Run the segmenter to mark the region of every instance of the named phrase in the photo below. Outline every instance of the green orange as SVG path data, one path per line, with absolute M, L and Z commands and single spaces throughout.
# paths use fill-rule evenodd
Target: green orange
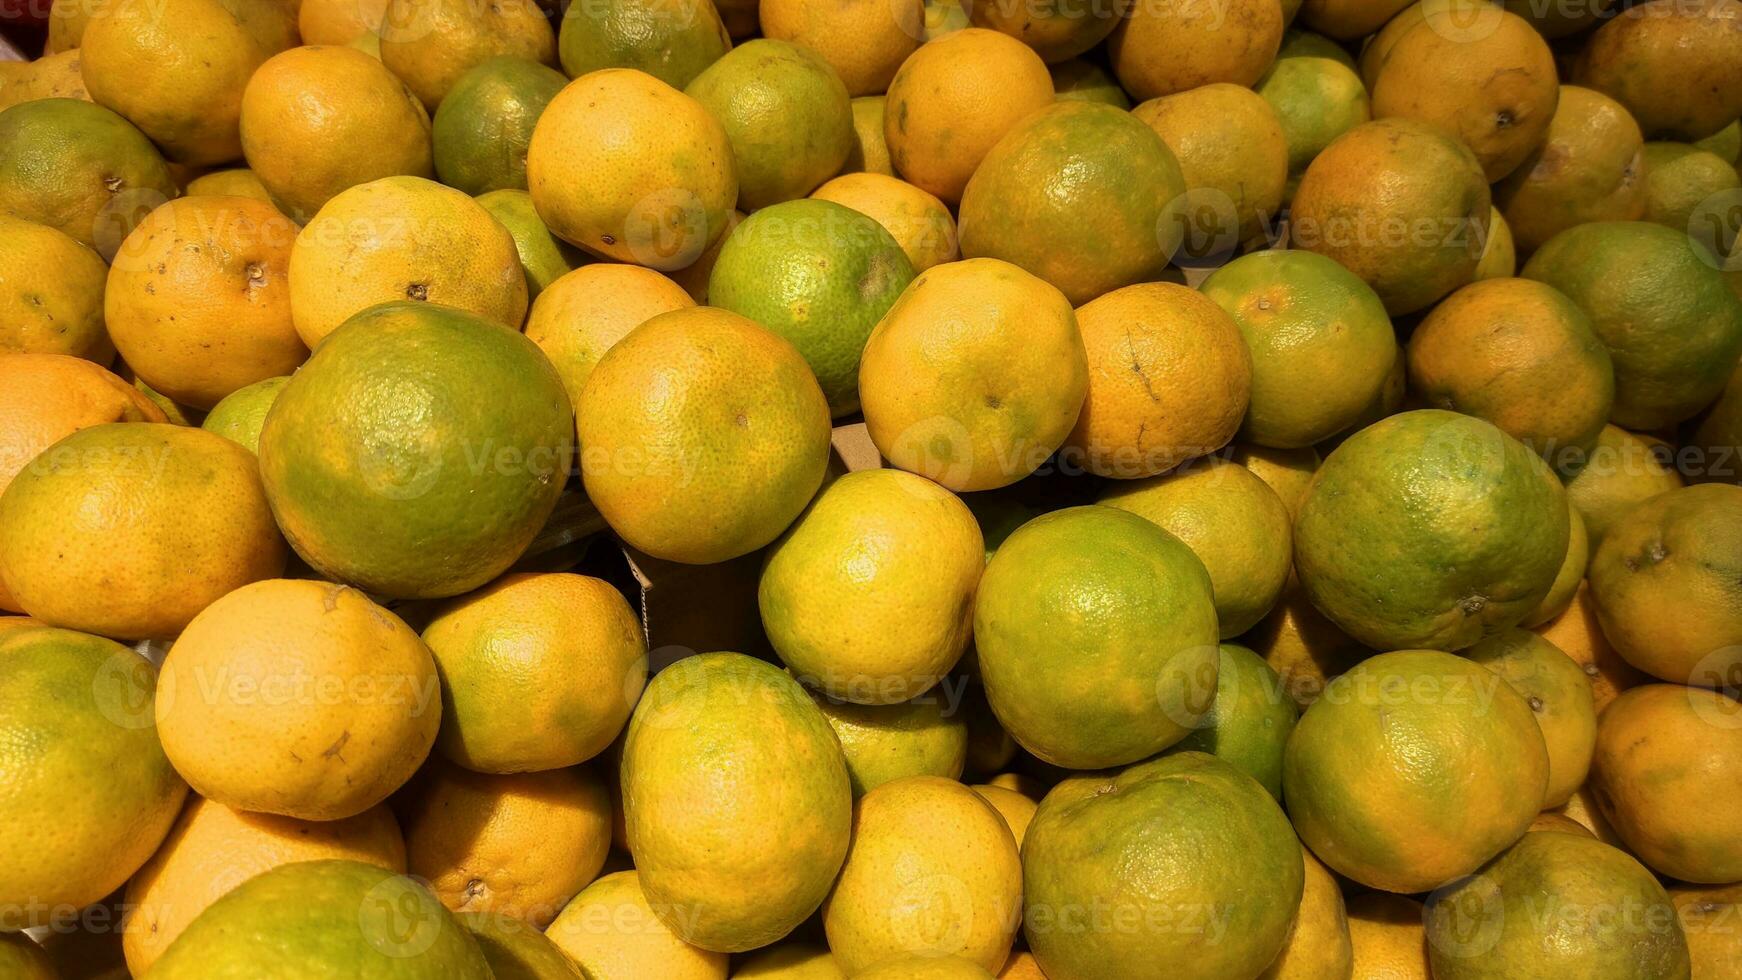
M 1011 262 L 1055 285 L 1077 306 L 1115 288 L 1156 278 L 1172 256 L 1184 233 L 1175 213 L 1186 187 L 1178 162 L 1158 134 L 1129 113 L 1101 102 L 1061 101 L 1016 123 L 988 152 L 968 182 L 960 205 L 960 244 L 963 257 L 992 257 Z
M 180 809 L 188 787 L 169 764 L 153 724 L 152 709 L 158 673 L 144 657 L 113 641 L 69 630 L 36 628 L 0 633 L 0 730 L 10 733 L 0 744 L 0 762 L 11 775 L 0 787 L 0 811 L 12 826 L 30 831 L 7 836 L 0 849 L 8 871 L 0 888 L 0 900 L 15 912 L 9 928 L 49 924 L 45 916 L 56 907 L 79 908 L 99 900 L 122 885 L 158 848 Z
M 748 211 L 804 196 L 841 170 L 856 142 L 853 118 L 847 86 L 823 57 L 807 47 L 762 37 L 733 49 L 694 78 L 683 90 L 720 119 L 731 143 L 738 170 L 740 207 Z
M 821 200 L 793 200 L 760 209 L 742 222 L 728 237 L 709 276 L 709 304 L 741 314 L 794 343 L 817 377 L 834 417 L 857 411 L 860 356 L 872 329 L 914 277 L 913 266 L 895 239 L 876 220 L 843 205 Z
M 497 56 L 481 62 L 462 74 L 440 103 L 431 123 L 435 172 L 442 182 L 474 196 L 505 188 L 526 189 L 526 155 L 532 132 L 543 110 L 568 81 L 559 71 L 525 58 Z
M 379 595 L 426 598 L 454 595 L 475 588 L 500 574 L 520 556 L 551 512 L 569 472 L 573 450 L 571 414 L 561 378 L 534 344 L 516 332 L 466 312 L 429 303 L 394 302 L 367 309 L 335 329 L 280 393 L 259 436 L 260 467 L 277 520 L 296 551 L 320 572 Z
M 1496 674 L 1464 658 L 1436 651 L 1406 650 L 1374 656 L 1332 681 L 1321 698 L 1301 716 L 1284 754 L 1283 790 L 1295 828 L 1303 842 L 1332 870 L 1370 887 L 1404 894 L 1430 890 L 1471 872 L 1521 836 L 1540 810 L 1548 775 L 1548 754 L 1529 705 Z
M 1565 496 L 1558 480 L 1534 453 L 1487 421 L 1430 408 L 1393 416 L 1358 432 L 1333 451 L 1318 470 L 1296 525 L 1295 567 L 1307 595 L 1328 618 L 1359 641 L 1379 649 L 1426 648 L 1458 650 L 1519 622 L 1548 594 L 1563 561 L 1570 532 Z
M 1026 524 L 1003 542 L 988 564 L 975 604 L 975 636 L 979 667 L 989 701 L 1001 723 L 1023 747 L 1046 762 L 1075 769 L 1105 768 L 1142 759 L 1185 738 L 1211 704 L 1217 675 L 1217 626 L 1209 576 L 1186 544 L 1142 517 L 1109 507 L 1085 506 L 1051 512 Z
M 1302 852 L 1280 807 L 1258 782 L 1225 761 L 1199 752 L 1185 752 L 1138 764 L 1114 773 L 1076 775 L 1049 791 L 1028 828 L 1023 847 L 1024 923 L 1029 945 L 1046 978 L 1074 980 L 1152 975 L 1257 976 L 1276 956 L 1287 940 L 1305 886 Z
M 1611 419 L 1616 425 L 1648 431 L 1686 420 L 1714 399 L 1723 388 L 1742 350 L 1742 302 L 1729 288 L 1713 260 L 1682 230 L 1645 222 L 1602 221 L 1575 226 L 1547 241 L 1528 261 L 1520 275 L 1554 286 L 1583 310 L 1614 361 L 1615 399 Z

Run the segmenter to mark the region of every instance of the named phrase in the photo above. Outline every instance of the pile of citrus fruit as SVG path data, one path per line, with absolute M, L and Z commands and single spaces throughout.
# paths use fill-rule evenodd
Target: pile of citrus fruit
M 38 60 L 0 62 L 0 980 L 727 980 L 1742 979 L 1742 0 L 54 0 Z

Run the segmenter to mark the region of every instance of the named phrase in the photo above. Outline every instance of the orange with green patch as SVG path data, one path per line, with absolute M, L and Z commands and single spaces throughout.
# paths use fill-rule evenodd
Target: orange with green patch
M 1500 676 L 1469 660 L 1437 651 L 1407 650 L 1373 656 L 1331 682 L 1322 698 L 1303 714 L 1286 748 L 1282 788 L 1300 839 L 1333 870 L 1368 886 L 1398 893 L 1425 892 L 1472 871 L 1522 835 L 1539 811 L 1549 772 L 1548 752 L 1529 705 Z

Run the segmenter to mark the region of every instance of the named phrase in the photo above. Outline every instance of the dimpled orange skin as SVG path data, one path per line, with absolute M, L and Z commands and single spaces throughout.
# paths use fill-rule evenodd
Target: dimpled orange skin
M 348 187 L 393 175 L 433 176 L 430 117 L 408 87 L 374 58 L 352 47 L 298 47 L 269 58 L 252 76 L 243 97 L 240 126 L 243 149 L 250 167 L 278 204 L 295 220 L 307 222 L 327 200 Z
M 742 555 L 768 544 L 799 514 L 821 484 L 829 459 L 830 415 L 826 399 L 805 361 L 792 344 L 745 318 L 720 309 L 697 307 L 655 316 L 609 350 L 590 373 L 576 413 L 585 490 L 612 528 L 630 544 L 657 557 L 689 563 L 714 563 Z
M 116 354 L 103 321 L 103 292 L 108 270 L 98 253 L 57 228 L 0 214 L 0 353 L 71 354 L 107 367 Z
M 1600 718 L 1592 767 L 1592 786 L 1597 807 L 1631 852 L 1656 872 L 1688 882 L 1718 884 L 1742 880 L 1742 810 L 1735 805 L 1742 796 L 1742 703 L 1718 691 L 1654 683 L 1630 689 L 1611 703 Z
M 460 191 L 415 176 L 394 176 L 351 187 L 331 199 L 297 236 L 291 254 L 292 317 L 299 335 L 311 348 L 351 316 L 376 304 L 405 299 L 451 306 L 518 330 L 528 309 L 528 286 L 512 235 L 481 205 Z
M 1173 283 L 1145 283 L 1118 289 L 1092 301 L 1075 311 L 1088 358 L 1089 379 L 1085 404 L 1065 445 L 1081 456 L 1081 464 L 1096 475 L 1126 480 L 1158 475 L 1181 462 L 1216 451 L 1228 443 L 1239 428 L 1250 396 L 1252 365 L 1250 353 L 1233 318 L 1199 291 Z
M 1055 287 L 1007 262 L 982 258 L 938 265 L 918 276 L 877 325 L 867 343 L 860 367 L 860 399 L 872 441 L 892 464 L 927 477 L 957 492 L 998 488 L 1026 477 L 1066 440 L 1076 422 L 1088 387 L 1088 357 L 1069 302 Z
M 199 795 L 235 808 L 312 820 L 335 820 L 354 816 L 383 801 L 419 768 L 436 737 L 441 713 L 436 666 L 427 647 L 401 620 L 353 588 L 324 582 L 270 578 L 235 591 L 207 607 L 180 637 L 163 663 L 155 716 L 166 754 Z
M 313 860 L 343 859 L 365 862 L 397 872 L 406 871 L 406 847 L 395 818 L 385 806 L 377 806 L 344 821 L 314 822 L 236 810 L 193 796 L 160 848 L 129 882 L 123 903 L 129 911 L 123 927 L 122 946 L 131 974 L 141 977 L 195 917 L 214 901 L 252 876 L 288 863 Z
M 1487 232 L 1491 208 L 1490 190 L 1477 158 L 1463 144 L 1436 127 L 1409 119 L 1389 118 L 1357 126 L 1330 144 L 1308 167 L 1295 193 L 1291 215 L 1291 237 L 1296 245 L 1337 260 L 1371 286 L 1393 316 L 1423 309 L 1474 278 Z
M 818 52 L 837 72 L 853 97 L 880 94 L 886 90 L 903 61 L 919 47 L 923 34 L 924 8 L 918 0 L 761 0 L 759 7 L 760 23 L 764 36 L 799 44 Z
M 1424 920 L 1425 912 L 1420 901 L 1406 896 L 1374 891 L 1354 897 L 1348 900 L 1347 911 L 1352 953 L 1353 977 L 1357 980 L 1430 980 Z
M 515 56 L 548 65 L 556 63 L 556 36 L 541 8 L 532 0 L 390 0 L 383 14 L 380 30 L 380 56 L 383 63 L 406 83 L 432 112 L 457 79 L 473 66 L 495 55 Z
M 571 898 L 597 876 L 611 844 L 611 804 L 606 785 L 590 769 L 575 767 L 509 775 L 484 775 L 447 764 L 431 769 L 404 797 L 405 840 L 409 873 L 428 881 L 431 890 L 451 911 L 513 918 L 544 929 Z
M 1514 171 L 1542 142 L 1558 102 L 1559 86 L 1553 55 L 1543 38 L 1525 19 L 1477 0 L 1459 0 L 1429 12 L 1399 36 L 1378 64 L 1371 85 L 1374 116 L 1402 116 L 1434 124 L 1457 136 L 1475 153 L 1490 183 Z
M 111 336 L 135 375 L 174 401 L 207 411 L 235 390 L 261 380 L 291 374 L 309 354 L 292 323 L 289 282 L 290 252 L 299 229 L 270 204 L 244 197 L 198 196 L 171 201 L 151 213 L 123 242 L 112 263 L 105 293 L 105 316 Z
M 1736 71 L 1742 56 L 1742 4 L 1732 0 L 1657 0 L 1628 7 L 1598 29 L 1582 50 L 1573 71 L 1573 80 L 1608 93 L 1622 103 L 1649 134 L 1681 140 L 1698 140 L 1712 135 L 1742 115 L 1742 75 Z
M 1522 835 L 1539 812 L 1549 773 L 1546 745 L 1528 703 L 1493 672 L 1456 655 L 1436 651 L 1406 650 L 1374 656 L 1330 683 L 1323 697 L 1304 713 L 1289 740 L 1284 760 L 1284 792 L 1296 830 L 1318 858 L 1335 871 L 1371 887 L 1404 894 L 1426 891 L 1473 871 Z
M 1023 117 L 1054 102 L 1052 79 L 1040 57 L 1020 41 L 989 29 L 967 28 L 926 43 L 905 61 L 890 83 L 885 102 L 884 133 L 895 171 L 907 181 L 949 203 L 958 202 L 972 174 L 991 147 Z
M 1671 682 L 1733 689 L 1742 671 L 1742 487 L 1713 482 L 1670 491 L 1635 506 L 1610 528 L 1589 567 L 1590 594 L 1605 636 L 1631 665 Z
M 164 422 L 167 418 L 140 391 L 111 372 L 83 358 L 58 354 L 0 354 L 0 494 L 31 460 L 60 439 L 80 429 L 109 422 Z
M 378 33 L 384 20 L 388 0 L 302 0 L 298 12 L 299 31 L 303 43 L 310 45 L 330 45 L 351 44 L 365 34 Z
M 1121 85 L 1139 102 L 1223 81 L 1249 87 L 1258 81 L 1274 61 L 1284 32 L 1283 10 L 1278 0 L 1224 0 L 1215 4 L 1191 0 L 1149 0 L 1137 4 L 1109 38 L 1108 51 Z
M 512 573 L 440 607 L 423 633 L 443 676 L 443 723 L 437 750 L 452 761 L 478 772 L 546 771 L 574 765 L 602 753 L 624 726 L 646 682 L 647 658 L 641 623 L 620 592 L 602 579 L 568 573 Z
M 600 262 L 587 264 L 564 275 L 541 291 L 532 306 L 524 333 L 542 349 L 562 378 L 572 404 L 578 405 L 587 377 L 608 350 L 641 323 L 659 314 L 696 306 L 696 302 L 679 284 L 655 271 L 639 266 Z
M 1592 89 L 1564 84 L 1542 145 L 1494 188 L 1493 201 L 1505 218 L 1520 254 L 1529 254 L 1560 231 L 1584 222 L 1637 220 L 1646 216 L 1648 187 L 1644 171 L 1643 138 L 1640 127 L 1619 102 Z
M 241 586 L 282 573 L 288 550 L 271 517 L 254 456 L 241 446 L 204 430 L 144 422 L 122 422 L 82 428 L 45 451 L 15 477 L 0 500 L 0 578 L 23 611 L 49 624 L 125 639 L 174 637 L 207 604 Z
M 1410 336 L 1407 351 L 1409 380 L 1414 393 L 1427 403 L 1484 418 L 1552 462 L 1569 449 L 1585 451 L 1594 446 L 1613 406 L 1615 382 L 1612 358 L 1581 309 L 1555 288 L 1528 279 L 1504 278 L 1475 282 L 1452 293 L 1425 317 Z
M 539 216 L 556 235 L 599 256 L 669 272 L 691 266 L 726 229 L 739 194 L 735 157 L 723 125 L 695 99 L 642 71 L 607 68 L 579 77 L 559 92 L 540 117 L 528 147 L 527 184 Z

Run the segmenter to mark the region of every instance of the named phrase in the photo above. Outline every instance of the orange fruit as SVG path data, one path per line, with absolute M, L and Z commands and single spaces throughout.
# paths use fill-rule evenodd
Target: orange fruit
M 253 876 L 276 867 L 300 861 L 344 859 L 373 864 L 394 872 L 406 871 L 406 846 L 395 818 L 385 806 L 376 806 L 350 818 L 328 822 L 314 822 L 267 814 L 242 812 L 196 796 L 189 802 L 159 849 L 128 883 L 124 902 L 129 911 L 123 926 L 122 945 L 130 972 L 141 977 L 196 917 L 220 897 Z
M 1566 486 L 1569 501 L 1580 511 L 1588 532 L 1590 550 L 1594 553 L 1609 530 L 1634 506 L 1659 494 L 1682 487 L 1685 482 L 1674 467 L 1675 447 L 1653 437 L 1629 432 L 1614 425 L 1606 425 L 1600 432 L 1595 445 L 1585 456 L 1572 458 Z
M 1408 345 L 1408 368 L 1412 391 L 1427 404 L 1484 418 L 1552 463 L 1591 450 L 1608 418 L 1615 394 L 1614 367 L 1609 353 L 1583 311 L 1555 288 L 1530 280 L 1506 278 L 1477 282 L 1461 288 L 1437 305 L 1412 332 Z
M 948 208 L 934 196 L 904 181 L 881 173 L 851 172 L 832 178 L 810 194 L 812 198 L 846 206 L 871 218 L 888 231 L 906 254 L 916 273 L 941 263 L 955 260 L 958 256 L 956 223 Z
M 1422 4 L 1377 59 L 1369 79 L 1374 117 L 1402 116 L 1436 125 L 1454 135 L 1472 149 L 1490 182 L 1504 178 L 1542 144 L 1558 100 L 1559 88 L 1554 58 L 1545 40 L 1524 18 L 1476 0 L 1448 0 L 1437 4 Z
M 616 533 L 637 548 L 657 557 L 692 563 L 713 563 L 742 555 L 769 544 L 800 512 L 821 484 L 829 457 L 830 418 L 826 399 L 802 356 L 792 344 L 740 315 L 703 306 L 654 316 L 606 352 L 588 377 L 576 410 L 585 491 Z
M 290 217 L 305 224 L 329 200 L 347 188 L 392 175 L 433 177 L 430 118 L 409 88 L 377 59 L 348 46 L 297 47 L 270 58 L 253 73 L 243 94 L 240 121 L 242 147 L 248 164 L 275 202 Z
M 683 89 L 723 124 L 733 148 L 739 187 L 738 201 L 747 212 L 805 196 L 842 168 L 856 142 L 849 93 L 828 62 L 810 48 L 767 38 L 747 41 L 709 66 Z
M 426 881 L 437 898 L 452 911 L 522 920 L 542 930 L 570 899 L 597 876 L 612 840 L 609 794 L 603 782 L 587 768 L 562 768 L 508 775 L 481 774 L 440 763 L 423 773 L 402 799 L 408 871 Z
M 976 26 L 994 29 L 1016 38 L 1034 49 L 1049 65 L 1079 56 L 1093 49 L 1116 28 L 1127 13 L 1128 4 L 1121 2 L 1109 4 L 1032 4 L 1014 0 L 988 0 L 967 4 L 970 21 Z
M 622 744 L 621 787 L 629 849 L 656 915 L 680 936 L 706 949 L 742 953 L 783 938 L 821 907 L 847 853 L 854 823 L 850 779 L 837 737 L 824 716 L 798 682 L 773 665 L 735 652 L 688 656 L 657 674 L 637 707 Z M 729 775 L 730 791 L 722 793 L 711 774 Z
M 118 888 L 157 851 L 183 803 L 188 787 L 169 763 L 152 722 L 151 707 L 157 694 L 157 672 L 143 656 L 113 641 L 63 629 L 35 628 L 0 631 L 0 730 L 9 734 L 0 744 L 0 762 L 11 775 L 0 786 L 0 810 L 19 831 L 0 844 L 7 872 L 0 884 L 0 901 L 7 903 L 9 931 L 49 925 L 69 932 L 66 912 L 99 902 Z
M 578 893 L 544 933 L 593 980 L 640 980 L 651 976 L 665 980 L 727 980 L 727 954 L 702 950 L 683 941 L 661 921 L 644 892 L 638 871 L 627 870 L 605 875 Z
M 1215 456 L 1145 480 L 1116 484 L 1099 497 L 1102 504 L 1137 513 L 1184 541 L 1204 564 L 1211 580 L 1221 638 L 1233 638 L 1252 628 L 1273 608 L 1291 572 L 1291 522 L 1286 506 L 1262 480 L 1243 467 Z
M 106 259 L 113 255 L 131 228 L 151 210 L 177 194 L 176 183 L 159 151 L 144 134 L 115 112 L 89 102 L 62 98 L 31 100 L 0 112 L 0 215 L 49 226 L 90 247 Z
M 93 250 L 56 228 L 0 214 L 0 325 L 0 353 L 71 355 L 107 365 L 115 356 L 103 319 L 103 293 L 108 270 Z
M 1243 85 L 1216 83 L 1146 101 L 1131 111 L 1162 138 L 1179 163 L 1187 194 L 1181 220 L 1186 226 L 1184 256 L 1198 258 L 1227 254 L 1243 243 L 1277 237 L 1275 219 L 1283 204 L 1289 172 L 1288 146 L 1278 113 L 1265 98 Z
M 269 204 L 245 197 L 197 196 L 171 202 L 154 211 L 128 236 L 114 258 L 105 295 L 105 315 L 111 337 L 136 376 L 176 402 L 205 410 L 240 388 L 265 379 L 291 374 L 309 354 L 292 321 L 289 269 L 297 227 Z
M 84 359 L 58 354 L 0 354 L 0 450 L 0 494 L 36 456 L 64 437 L 86 427 L 113 422 L 164 422 L 164 414 L 134 387 L 104 369 Z M 0 585 L 0 609 L 12 607 Z
M 1666 492 L 1632 508 L 1609 530 L 1590 561 L 1590 595 L 1604 634 L 1618 653 L 1632 665 L 1666 681 L 1731 689 L 1742 683 L 1742 582 L 1735 573 L 1735 556 L 1742 545 L 1742 486 L 1711 483 Z
M 1111 507 L 1092 505 L 1055 510 L 1027 523 L 1005 540 L 989 561 L 976 597 L 974 631 L 980 673 L 989 702 L 1002 726 L 1030 753 L 1049 763 L 1074 769 L 1100 769 L 1141 760 L 1181 740 L 1197 725 L 1214 696 L 1219 661 L 1216 616 L 1209 575 L 1187 545 L 1145 518 Z
M 1322 461 L 1316 449 L 1310 446 L 1293 449 L 1279 449 L 1244 443 L 1236 443 L 1229 456 L 1230 460 L 1245 467 L 1271 487 L 1288 510 L 1291 525 L 1298 514 L 1313 475 Z
M 632 69 L 650 74 L 666 84 L 681 89 L 732 48 L 719 8 L 726 5 L 694 0 L 627 0 L 589 7 L 567 6 L 557 40 L 562 67 L 572 79 L 603 69 Z M 751 0 L 751 19 L 755 20 L 755 3 Z
M 726 129 L 701 103 L 652 76 L 628 69 L 606 69 L 581 76 L 558 93 L 545 109 L 533 131 L 527 154 L 527 184 L 540 217 L 556 235 L 599 256 L 667 271 L 691 266 L 724 231 L 738 196 L 737 165 Z
M 515 241 L 506 228 L 477 201 L 461 192 L 415 176 L 393 176 L 358 185 L 333 196 L 297 236 L 290 252 L 291 312 L 298 335 L 312 348 L 354 314 L 391 301 L 427 302 L 461 310 L 518 330 L 528 309 L 528 288 Z
M 234 161 L 242 156 L 239 122 L 244 89 L 250 76 L 268 57 L 295 44 L 295 12 L 287 5 L 251 0 L 229 3 L 218 0 L 112 0 L 99 5 L 82 36 L 83 78 L 93 100 L 125 116 L 176 162 L 193 166 L 209 166 Z
M 1083 774 L 1066 779 L 1047 794 L 1029 827 L 1023 849 L 1024 919 L 1030 947 L 1046 976 L 1064 979 L 1182 975 L 1255 977 L 1274 960 L 1286 942 L 1304 891 L 1303 854 L 1280 807 L 1258 782 L 1226 762 L 1200 752 L 1186 752 L 1144 762 L 1113 773 Z M 1203 911 L 1214 908 L 1221 917 L 1219 927 L 1207 920 Z M 1102 927 L 1090 925 L 1099 908 Z
M 1430 980 L 1424 920 L 1426 914 L 1421 902 L 1411 897 L 1375 891 L 1353 896 L 1348 900 L 1347 908 L 1352 954 L 1352 980 Z
M 1435 126 L 1409 119 L 1389 117 L 1355 127 L 1330 144 L 1308 166 L 1294 195 L 1290 225 L 1291 244 L 1334 258 L 1372 286 L 1392 315 L 1420 310 L 1473 279 L 1487 233 L 1491 205 L 1489 188 L 1477 158 L 1458 140 Z
M 1643 155 L 1643 139 L 1639 126 L 1620 103 L 1592 89 L 1564 84 L 1542 145 L 1494 187 L 1493 203 L 1501 211 L 1521 254 L 1530 253 L 1561 231 L 1584 222 L 1634 220 L 1645 217 L 1648 191 Z
M 830 950 L 843 970 L 860 976 L 865 970 L 910 956 L 929 958 L 958 957 L 989 971 L 1003 967 L 1017 928 L 1015 912 L 1021 900 L 1023 869 L 1012 832 L 998 812 L 974 791 L 952 779 L 935 776 L 911 776 L 882 784 L 866 793 L 852 808 L 852 842 L 839 876 L 821 911 Z
M 280 392 L 261 430 L 258 449 L 259 466 L 277 521 L 300 556 L 323 574 L 377 594 L 405 598 L 439 598 L 470 591 L 499 576 L 520 557 L 553 511 L 573 463 L 572 414 L 559 376 L 534 343 L 502 325 L 435 303 L 397 302 L 372 307 L 332 333 Z
M 999 32 L 970 27 L 926 43 L 905 60 L 888 86 L 884 116 L 884 134 L 895 171 L 904 179 L 950 204 L 960 201 L 971 176 L 992 147 L 1025 116 L 1054 102 L 1054 91 L 1044 62 L 1026 45 Z
M 1599 339 L 1609 348 L 1615 371 L 1615 400 L 1610 416 L 1614 424 L 1640 430 L 1663 428 L 1691 418 L 1721 393 L 1742 350 L 1742 301 L 1730 289 L 1708 253 L 1684 232 L 1645 222 L 1593 222 L 1567 229 L 1540 247 L 1523 268 L 1522 275 L 1554 286 L 1585 311 Z
M 286 558 L 285 544 L 272 520 L 253 455 L 232 442 L 202 430 L 143 422 L 120 422 L 79 429 L 42 453 L 14 477 L 0 501 L 0 576 L 13 600 L 28 614 L 51 624 L 121 638 L 173 638 L 209 603 L 243 585 L 280 574 Z M 88 583 L 108 583 L 95 593 Z
M 1332 452 L 1318 470 L 1295 527 L 1295 569 L 1314 605 L 1351 636 L 1378 649 L 1425 647 L 1456 651 L 1520 622 L 1552 589 L 1565 556 L 1570 533 L 1566 498 L 1559 482 L 1535 454 L 1487 422 L 1442 410 L 1428 409 L 1397 414 L 1357 432 Z
M 1356 641 L 1317 610 L 1295 580 L 1291 579 L 1267 616 L 1242 639 L 1276 671 L 1288 694 L 1302 710 L 1319 699 L 1329 681 L 1375 652 Z
M 1595 803 L 1630 851 L 1658 873 L 1692 883 L 1724 883 L 1742 880 L 1742 815 L 1732 803 L 1742 791 L 1742 704 L 1724 692 L 1655 683 L 1630 689 L 1611 703 L 1600 718 L 1592 769 Z
M 572 404 L 578 405 L 586 380 L 605 353 L 640 324 L 660 314 L 696 306 L 696 301 L 679 285 L 658 272 L 638 266 L 602 262 L 587 264 L 562 276 L 538 294 L 530 312 L 525 332 L 543 351 L 562 377 Z
M 1157 0 L 1146 3 L 1135 3 L 1108 40 L 1108 51 L 1120 84 L 1139 102 L 1223 81 L 1249 87 L 1258 81 L 1276 58 L 1284 29 L 1282 4 L 1263 0 L 1231 0 L 1224 6 L 1215 7 L 1190 0 Z
M 362 36 L 380 32 L 389 0 L 300 0 L 298 11 L 299 34 L 304 45 L 343 45 L 352 43 Z
M 467 70 L 495 55 L 515 56 L 546 64 L 556 63 L 556 37 L 543 11 L 534 0 L 493 0 L 487 4 L 468 0 L 388 0 L 379 32 L 381 61 L 412 90 L 432 113 L 452 86 Z
M 1089 378 L 1086 399 L 1065 447 L 1074 462 L 1099 476 L 1129 479 L 1156 476 L 1185 461 L 1220 450 L 1233 437 L 1246 413 L 1252 381 L 1252 357 L 1233 318 L 1200 292 L 1172 283 L 1144 283 L 1112 291 L 1083 306 L 1075 313 L 1088 358 Z
M 1672 885 L 1668 890 L 1687 940 L 1694 975 L 1701 977 L 1720 977 L 1734 975 L 1742 970 L 1742 932 L 1733 925 L 1742 911 L 1742 887 L 1733 884 L 1713 886 Z
M 815 0 L 762 0 L 758 10 L 761 29 L 766 37 L 802 45 L 820 54 L 836 71 L 852 96 L 879 95 L 886 91 L 898 68 L 919 46 L 923 38 L 923 4 L 918 0 L 856 0 L 844 3 L 822 3 Z
M 1542 808 L 1563 805 L 1586 780 L 1595 737 L 1596 719 L 1592 687 L 1582 668 L 1553 644 L 1534 633 L 1516 628 L 1498 633 L 1464 652 L 1465 656 L 1500 675 L 1528 704 L 1542 732 L 1548 753 L 1549 775 Z
M 431 652 L 402 620 L 350 587 L 307 580 L 269 579 L 238 589 L 208 606 L 185 630 L 164 661 L 156 717 L 166 753 L 200 796 L 239 809 L 323 822 L 353 817 L 383 801 L 419 768 L 434 741 L 440 718 L 439 683 Z
M 887 705 L 906 701 L 930 689 L 955 667 L 968 643 L 975 589 L 985 564 L 983 537 L 968 507 L 946 489 L 901 470 L 879 468 L 846 474 L 830 482 L 769 551 L 759 582 L 758 603 L 771 645 L 796 678 L 832 697 L 856 703 Z
M 1288 939 L 1275 961 L 1259 976 L 1259 980 L 1315 980 L 1322 977 L 1352 977 L 1353 955 L 1349 921 L 1343 896 L 1338 881 L 1310 852 L 1303 848 L 1305 882 L 1300 907 Z
M 860 398 L 871 439 L 889 462 L 957 491 L 992 489 L 1016 482 L 1031 473 L 1062 445 L 1075 425 L 1087 388 L 1087 358 L 1070 303 L 1056 288 L 1009 263 L 991 259 L 972 259 L 936 266 L 917 277 L 872 331 L 860 363 Z
M 1550 767 L 1543 737 L 1528 703 L 1494 673 L 1463 658 L 1437 651 L 1409 650 L 1373 656 L 1331 682 L 1324 695 L 1301 715 L 1284 756 L 1283 788 L 1295 829 L 1320 860 L 1337 872 L 1365 885 L 1399 893 L 1424 892 L 1472 872 L 1522 835 L 1540 810 Z
M 1676 977 L 1689 976 L 1688 945 L 1675 921 L 1670 897 L 1650 871 L 1628 854 L 1583 834 L 1528 833 L 1474 876 L 1437 892 L 1428 900 L 1428 955 L 1435 980 L 1472 980 L 1493 975 Z M 1578 917 L 1532 915 L 1546 895 L 1568 908 L 1630 910 L 1603 927 L 1578 921 Z
M 1014 263 L 1059 288 L 1073 304 L 1080 305 L 1116 288 L 1158 278 L 1179 243 L 1178 200 L 1186 189 L 1178 161 L 1156 133 L 1131 113 L 1098 102 L 1061 101 L 1018 122 L 986 153 L 962 195 L 959 212 L 962 255 L 969 258 L 990 257 Z
M 440 607 L 422 634 L 443 676 L 442 725 L 436 748 L 447 759 L 478 772 L 506 773 L 550 770 L 577 765 L 603 752 L 622 729 L 646 681 L 647 659 L 641 624 L 617 588 L 597 578 L 567 573 L 516 573 Z
M 1602 25 L 1580 52 L 1572 74 L 1574 82 L 1605 92 L 1623 104 L 1649 135 L 1690 140 L 1707 138 L 1742 116 L 1742 82 L 1732 68 L 1742 53 L 1742 34 L 1735 27 L 1742 14 L 1742 4 L 1734 0 L 1696 0 L 1690 3 L 1657 1 L 1629 6 Z

